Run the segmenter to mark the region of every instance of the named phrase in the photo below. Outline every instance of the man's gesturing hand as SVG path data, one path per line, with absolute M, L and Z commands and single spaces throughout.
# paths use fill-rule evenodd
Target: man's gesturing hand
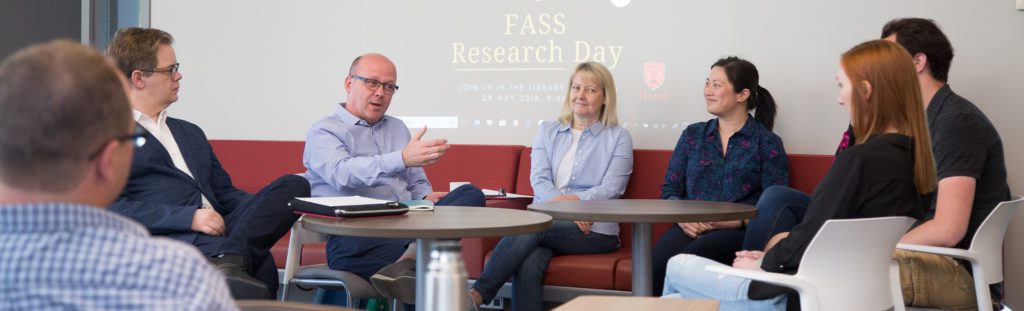
M 421 140 L 427 129 L 426 126 L 415 134 L 407 145 L 402 151 L 402 158 L 406 167 L 419 167 L 431 164 L 437 161 L 451 147 L 447 143 L 447 139 L 437 139 L 425 141 Z

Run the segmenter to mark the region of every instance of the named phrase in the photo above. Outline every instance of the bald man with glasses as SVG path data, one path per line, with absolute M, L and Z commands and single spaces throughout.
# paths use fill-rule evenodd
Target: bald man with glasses
M 485 206 L 485 200 L 481 190 L 469 184 L 455 189 L 451 193 L 434 192 L 422 168 L 439 160 L 450 147 L 445 139 L 422 139 L 427 128 L 420 129 L 413 136 L 403 121 L 385 114 L 398 88 L 396 66 L 384 55 L 372 53 L 359 56 L 353 62 L 343 85 L 348 95 L 346 102 L 337 105 L 334 113 L 316 122 L 308 132 L 304 154 L 304 163 L 314 196 L 360 196 L 392 201 L 427 199 L 438 205 L 473 206 Z M 370 280 L 383 295 L 410 303 L 415 301 L 414 292 L 399 290 L 403 288 L 414 288 L 415 280 L 414 246 L 411 239 L 377 238 L 332 236 L 327 243 L 328 264 L 333 269 L 351 272 Z

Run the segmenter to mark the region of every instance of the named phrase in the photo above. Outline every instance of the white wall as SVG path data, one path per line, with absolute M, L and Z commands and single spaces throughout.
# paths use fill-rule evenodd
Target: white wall
M 172 32 L 184 76 L 180 102 L 171 107 L 173 115 L 199 123 L 212 139 L 302 140 L 309 124 L 331 111 L 333 104 L 344 100 L 343 79 L 352 57 L 371 50 L 391 55 L 398 65 L 401 89 L 392 103 L 391 114 L 412 116 L 465 114 L 459 129 L 433 130 L 427 135 L 446 136 L 454 143 L 531 144 L 533 131 L 527 128 L 472 127 L 472 119 L 491 115 L 556 116 L 559 103 L 485 105 L 473 95 L 455 90 L 458 84 L 487 80 L 563 84 L 573 63 L 556 64 L 561 71 L 477 73 L 456 76 L 450 63 L 451 42 L 496 46 L 553 40 L 565 45 L 579 39 L 625 44 L 621 64 L 612 70 L 619 85 L 622 118 L 635 121 L 630 129 L 638 148 L 672 148 L 679 131 L 671 127 L 643 128 L 640 123 L 698 122 L 710 118 L 703 109 L 701 91 L 708 67 L 717 57 L 733 54 L 748 58 L 760 68 L 762 84 L 771 90 L 781 107 L 776 129 L 790 153 L 830 154 L 849 119 L 836 103 L 835 71 L 839 54 L 858 43 L 879 36 L 881 26 L 892 18 L 910 16 L 933 18 L 938 22 L 957 49 L 949 79 L 954 90 L 979 106 L 997 127 L 1004 142 L 1012 192 L 1024 194 L 1024 133 L 1024 103 L 1019 94 L 1024 85 L 1024 11 L 1016 10 L 1014 0 L 817 1 L 813 0 L 634 1 L 624 8 L 614 8 L 603 0 L 444 1 L 152 1 L 152 26 Z M 568 15 L 566 34 L 524 38 L 504 35 L 504 13 L 559 12 Z M 1024 308 L 1024 220 L 1019 214 L 1007 237 L 1006 267 L 1008 294 L 1013 307 Z M 641 63 L 651 60 L 666 60 L 671 68 L 660 91 L 645 90 Z M 666 102 L 651 102 L 638 99 L 641 91 L 670 97 Z

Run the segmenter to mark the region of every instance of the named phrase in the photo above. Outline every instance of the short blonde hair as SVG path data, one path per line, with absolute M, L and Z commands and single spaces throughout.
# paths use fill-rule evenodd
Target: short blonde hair
M 571 125 L 574 119 L 571 104 L 571 87 L 574 78 L 578 75 L 583 74 L 587 77 L 594 80 L 601 86 L 605 100 L 599 119 L 605 126 L 613 126 L 618 125 L 616 106 L 616 90 L 614 80 L 609 70 L 602 64 L 595 62 L 587 62 L 578 64 L 569 79 L 569 86 L 567 90 L 563 104 L 562 110 L 558 119 L 560 123 Z
M 111 57 L 117 67 L 126 77 L 130 78 L 135 70 L 153 70 L 157 65 L 157 51 L 161 45 L 171 45 L 174 41 L 172 36 L 167 32 L 154 28 L 143 28 L 131 27 L 118 30 L 108 47 L 106 52 L 109 57 Z M 153 74 L 152 72 L 142 71 L 143 76 L 149 76 Z

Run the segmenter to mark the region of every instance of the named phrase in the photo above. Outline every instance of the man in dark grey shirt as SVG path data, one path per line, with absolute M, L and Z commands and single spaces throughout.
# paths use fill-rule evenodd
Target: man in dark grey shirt
M 914 58 L 928 119 L 939 182 L 937 192 L 933 193 L 934 215 L 907 233 L 900 242 L 904 243 L 967 249 L 976 230 L 997 204 L 1010 198 L 1001 139 L 995 128 L 987 118 L 973 103 L 954 93 L 946 82 L 953 54 L 953 50 L 947 38 L 933 21 L 919 18 L 894 19 L 884 26 L 881 37 L 901 44 Z M 893 256 L 899 262 L 904 300 L 907 305 L 959 309 L 978 307 L 973 281 L 967 266 L 951 257 L 899 250 Z M 997 303 L 1001 298 L 1001 289 L 992 290 Z

